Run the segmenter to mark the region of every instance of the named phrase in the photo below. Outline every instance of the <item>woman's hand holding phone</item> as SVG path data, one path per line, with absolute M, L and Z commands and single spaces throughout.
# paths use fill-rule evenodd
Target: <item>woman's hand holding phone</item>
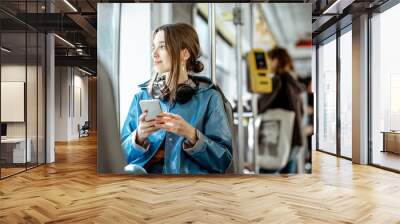
M 137 130 L 136 142 L 140 145 L 143 145 L 144 141 L 147 137 L 160 129 L 160 128 L 155 126 L 156 121 L 154 120 L 146 121 L 145 118 L 148 113 L 148 112 L 146 109 L 139 117 L 139 124 Z
M 170 113 L 163 112 L 158 115 L 157 116 L 155 120 L 155 127 L 165 129 L 165 130 L 176 134 L 184 137 L 189 140 L 192 145 L 194 145 L 195 144 L 197 140 L 196 129 L 193 127 L 188 123 L 180 116 L 179 115 Z

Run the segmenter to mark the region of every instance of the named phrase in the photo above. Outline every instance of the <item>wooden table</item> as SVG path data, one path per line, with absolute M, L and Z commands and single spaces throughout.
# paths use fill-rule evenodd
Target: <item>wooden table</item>
M 32 142 L 30 138 L 24 139 L 26 138 L 8 138 L 4 139 L 1 139 L 2 151 L 2 157 L 1 159 L 5 160 L 6 163 L 12 163 L 16 164 L 28 162 L 31 162 L 31 148 Z M 25 143 L 26 140 L 28 144 Z M 25 145 L 27 145 L 28 146 L 26 148 Z
M 380 133 L 383 133 L 383 151 L 381 152 L 390 152 L 398 154 L 400 154 L 400 131 L 384 131 Z

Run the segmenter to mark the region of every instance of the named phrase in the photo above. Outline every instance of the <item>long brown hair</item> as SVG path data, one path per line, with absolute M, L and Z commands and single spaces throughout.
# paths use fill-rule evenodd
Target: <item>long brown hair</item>
M 169 24 L 163 25 L 157 28 L 153 33 L 153 40 L 158 31 L 164 31 L 165 40 L 167 52 L 171 58 L 171 69 L 167 83 L 170 91 L 169 98 L 170 103 L 174 97 L 176 93 L 176 89 L 178 84 L 181 65 L 180 51 L 186 48 L 190 55 L 186 63 L 186 70 L 191 72 L 198 73 L 202 71 L 205 66 L 198 60 L 201 55 L 200 52 L 200 48 L 199 39 L 197 33 L 194 28 L 190 25 L 183 23 L 177 23 L 175 24 Z
M 274 59 L 278 59 L 278 62 L 277 69 L 276 73 L 279 74 L 283 73 L 288 72 L 286 69 L 288 66 L 291 71 L 294 71 L 294 68 L 292 59 L 286 50 L 286 49 L 279 47 L 275 47 L 267 52 L 267 56 L 272 60 Z

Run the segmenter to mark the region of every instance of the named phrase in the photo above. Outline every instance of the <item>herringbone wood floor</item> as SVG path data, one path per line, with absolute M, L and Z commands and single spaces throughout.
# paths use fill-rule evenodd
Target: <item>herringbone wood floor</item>
M 351 162 L 318 152 L 314 153 L 313 166 L 313 175 L 284 176 L 188 177 L 144 177 L 109 175 L 97 175 L 96 170 L 96 139 L 92 137 L 65 144 L 56 144 L 56 163 L 40 167 L 7 179 L 0 181 L 0 223 L 172 223 L 374 223 L 400 223 L 400 175 L 375 168 L 366 166 L 352 165 Z

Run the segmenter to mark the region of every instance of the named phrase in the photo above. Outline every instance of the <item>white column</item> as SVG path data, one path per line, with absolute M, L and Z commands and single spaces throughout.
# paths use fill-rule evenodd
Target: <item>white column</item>
M 354 163 L 361 164 L 368 164 L 368 38 L 368 15 L 363 15 L 353 20 L 352 29 L 353 34 L 352 35 L 352 71 L 353 75 L 352 84 L 352 93 L 353 97 L 352 106 L 352 159 Z
M 46 68 L 46 124 L 46 163 L 50 163 L 55 162 L 55 149 L 54 145 L 55 127 L 55 68 L 55 52 L 54 54 L 55 49 L 54 38 L 53 34 L 47 34 L 46 39 L 46 59 L 47 63 Z

